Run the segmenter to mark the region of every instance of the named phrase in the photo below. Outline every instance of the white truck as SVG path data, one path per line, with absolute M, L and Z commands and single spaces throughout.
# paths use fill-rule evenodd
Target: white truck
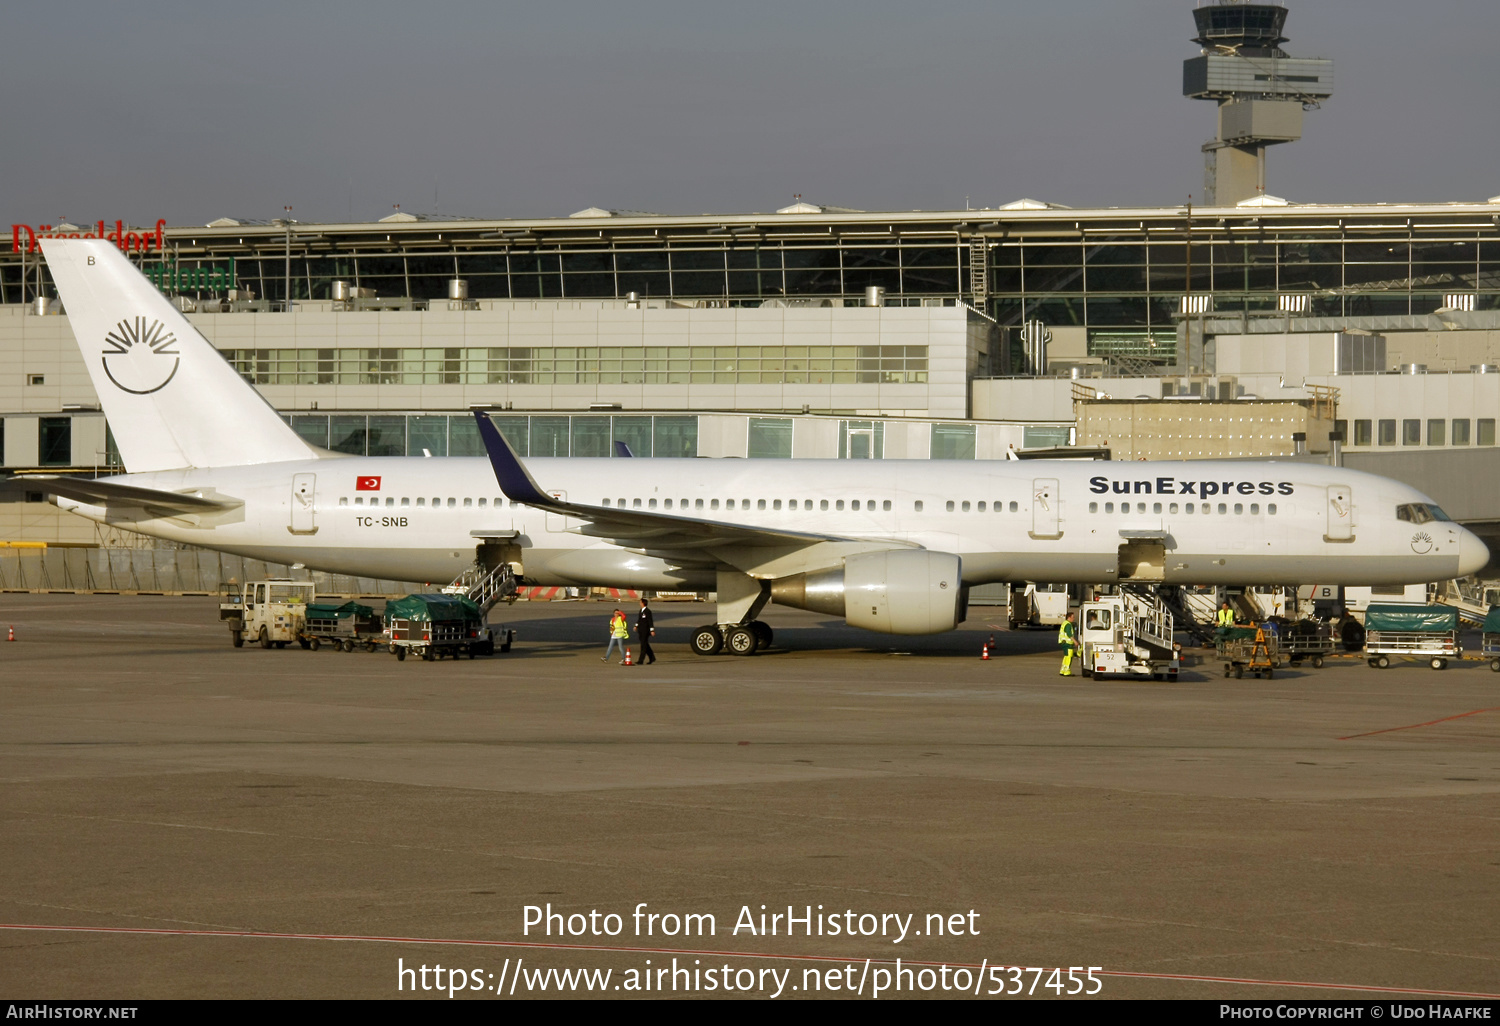
M 1176 681 L 1180 668 L 1180 647 L 1173 639 L 1173 619 L 1165 604 L 1155 596 L 1126 592 L 1099 598 L 1081 605 L 1077 636 L 1084 675 L 1098 677 L 1122 676 Z
M 1022 587 L 1012 586 L 1010 594 L 1009 621 L 1012 630 L 1028 627 L 1040 627 L 1059 626 L 1067 617 L 1070 606 L 1070 598 L 1066 584 L 1028 583 Z
M 262 648 L 286 648 L 289 642 L 298 641 L 305 649 L 310 643 L 303 638 L 307 608 L 315 597 L 315 582 L 284 579 L 272 579 L 267 581 L 245 582 L 241 595 L 220 604 L 220 619 L 228 622 L 233 647 L 242 647 L 246 640 L 259 643 Z

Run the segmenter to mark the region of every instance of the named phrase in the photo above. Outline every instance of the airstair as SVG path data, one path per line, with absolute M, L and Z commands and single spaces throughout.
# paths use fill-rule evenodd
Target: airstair
M 1199 604 L 1192 601 L 1195 596 L 1190 596 L 1181 588 L 1174 586 L 1163 586 L 1158 589 L 1158 597 L 1171 613 L 1175 621 L 1176 628 L 1189 635 L 1201 644 L 1208 644 L 1212 639 L 1212 627 L 1199 619 L 1195 612 L 1194 606 Z
M 1157 595 L 1125 589 L 1120 592 L 1123 603 L 1123 620 L 1127 630 L 1127 643 L 1134 642 L 1136 646 L 1145 649 L 1137 653 L 1142 658 L 1170 658 L 1174 651 L 1174 618 L 1165 601 Z
M 519 583 L 509 562 L 502 562 L 493 569 L 487 569 L 478 563 L 472 564 L 449 585 L 441 589 L 448 594 L 460 594 L 477 604 L 482 612 L 488 612 L 493 606 L 502 601 L 513 603 L 519 594 Z

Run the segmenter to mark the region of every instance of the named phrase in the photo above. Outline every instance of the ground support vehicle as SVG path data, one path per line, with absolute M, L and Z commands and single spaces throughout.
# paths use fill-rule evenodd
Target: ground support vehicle
M 307 607 L 315 596 L 313 581 L 272 580 L 244 583 L 241 593 L 220 604 L 220 620 L 228 622 L 233 646 L 239 648 L 248 640 L 268 649 L 273 647 L 283 649 L 291 642 L 299 641 L 305 649 L 310 644 L 302 638 L 305 625 Z
M 509 651 L 515 631 L 487 625 L 479 606 L 462 595 L 433 593 L 410 595 L 388 602 L 386 607 L 384 640 L 392 654 L 403 661 L 410 652 L 427 661 L 450 657 L 492 655 L 498 646 L 501 652 Z
M 1277 633 L 1264 627 L 1251 626 L 1221 627 L 1216 633 L 1216 648 L 1224 664 L 1224 677 L 1242 678 L 1247 670 L 1257 677 L 1273 678 L 1275 669 L 1280 666 L 1280 647 Z
M 1325 658 L 1333 656 L 1340 643 L 1335 637 L 1332 624 L 1313 620 L 1303 620 L 1291 624 L 1287 627 L 1282 648 L 1291 666 L 1298 666 L 1304 661 L 1309 661 L 1314 668 L 1322 668 Z
M 384 624 L 382 618 L 370 607 L 351 601 L 340 605 L 324 603 L 309 603 L 306 608 L 305 625 L 299 639 L 305 647 L 315 651 L 325 645 L 350 653 L 357 647 L 363 647 L 369 652 L 375 652 L 383 641 Z
M 1490 670 L 1500 673 L 1500 606 L 1490 607 L 1482 628 L 1482 655 L 1489 660 Z
M 1080 608 L 1078 639 L 1083 674 L 1095 677 L 1125 676 L 1145 679 L 1176 680 L 1180 669 L 1180 647 L 1173 641 L 1173 617 L 1160 597 L 1125 592 L 1084 603 Z
M 1378 604 L 1367 607 L 1365 623 L 1366 630 L 1365 655 L 1370 666 L 1382 669 L 1389 667 L 1393 657 L 1425 659 L 1434 670 L 1446 669 L 1449 659 L 1462 658 L 1458 610 L 1444 605 L 1413 605 Z
M 1070 606 L 1070 597 L 1065 584 L 1026 584 L 1024 588 L 1012 587 L 1010 592 L 1009 625 L 1012 630 L 1024 627 L 1058 627 L 1067 617 Z

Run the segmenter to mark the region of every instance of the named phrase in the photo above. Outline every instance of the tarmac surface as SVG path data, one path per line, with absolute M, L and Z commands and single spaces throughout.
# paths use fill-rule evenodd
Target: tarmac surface
M 866 999 L 890 961 L 1061 968 L 1100 966 L 1101 997 L 1370 998 L 1394 990 L 1496 994 L 1500 985 L 1500 677 L 1481 662 L 1373 670 L 1357 659 L 1229 681 L 1210 662 L 1171 684 L 1060 678 L 1054 632 L 997 632 L 994 659 L 978 658 L 999 609 L 976 608 L 962 631 L 926 639 L 875 636 L 814 614 L 769 607 L 777 645 L 755 658 L 692 656 L 687 634 L 711 615 L 705 606 L 657 602 L 658 665 L 602 665 L 609 603 L 521 604 L 494 612 L 520 634 L 510 655 L 430 663 L 379 654 L 231 649 L 212 598 L 0 594 L 0 632 L 13 624 L 17 640 L 0 646 L 0 995 L 12 998 L 308 997 L 445 999 L 455 981 L 526 997 L 533 969 L 611 969 L 608 997 L 632 997 L 645 969 L 728 967 L 728 980 L 769 997 L 784 972 L 782 1000 L 859 984 Z M 761 907 L 832 918 L 856 936 L 759 931 Z M 523 927 L 527 905 L 564 915 L 600 913 L 581 935 Z M 633 923 L 640 902 L 646 914 L 713 914 L 713 935 L 668 935 L 673 919 Z M 987 970 L 968 974 L 983 993 L 1016 984 Z M 757 929 L 733 931 L 746 908 Z

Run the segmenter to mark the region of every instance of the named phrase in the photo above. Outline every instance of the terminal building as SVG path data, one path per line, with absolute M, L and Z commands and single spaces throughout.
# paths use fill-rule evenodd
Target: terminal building
M 986 210 L 870 212 L 796 201 L 773 212 L 682 216 L 587 208 L 565 217 L 489 219 L 396 211 L 374 222 L 321 223 L 225 217 L 206 225 L 42 224 L 13 226 L 10 250 L 0 253 L 0 467 L 88 472 L 117 466 L 110 436 L 36 241 L 45 235 L 110 235 L 309 442 L 340 453 L 478 455 L 471 408 L 491 408 L 522 454 L 609 458 L 618 439 L 639 455 L 723 457 L 1000 459 L 1072 446 L 1107 449 L 1117 458 L 1279 457 L 1332 459 L 1414 483 L 1480 532 L 1499 532 L 1500 198 L 1450 203 L 1300 204 L 1264 192 L 1264 145 L 1289 140 L 1223 132 L 1224 126 L 1286 124 L 1313 84 L 1279 85 L 1284 7 L 1221 3 L 1194 12 L 1275 8 L 1282 22 L 1198 19 L 1205 68 L 1185 68 L 1186 94 L 1220 101 L 1220 134 L 1209 148 L 1220 196 L 1212 206 L 1082 209 L 1027 198 Z M 14 485 L 0 496 L 0 538 L 88 543 L 92 526 L 45 513 Z M 1220 61 L 1232 32 L 1260 32 L 1271 82 L 1240 81 Z M 1330 62 L 1303 61 L 1298 76 L 1323 75 L 1314 100 L 1331 92 Z M 1247 197 L 1245 167 L 1252 150 L 1259 178 Z M 1280 106 L 1223 113 L 1238 103 Z

